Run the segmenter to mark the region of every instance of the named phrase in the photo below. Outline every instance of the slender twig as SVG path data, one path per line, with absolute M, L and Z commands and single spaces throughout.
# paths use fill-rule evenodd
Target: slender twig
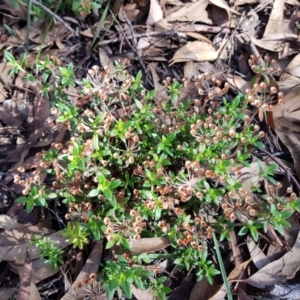
M 132 37 L 133 37 L 132 42 L 133 44 L 131 46 L 132 49 L 136 55 L 145 74 L 147 74 L 147 70 L 138 52 L 139 52 L 137 48 L 137 39 L 136 39 L 134 30 L 131 23 L 127 17 L 127 16 L 124 10 L 123 11 L 123 15 L 130 29 Z M 125 35 L 126 40 L 129 44 L 130 46 L 130 43 L 126 36 Z
M 299 193 L 300 191 L 300 187 L 299 183 L 288 168 L 278 159 L 276 157 L 272 156 L 272 154 L 267 151 L 267 150 L 255 147 L 258 148 L 256 149 L 262 152 L 272 159 L 275 162 L 283 169 L 284 169 L 287 174 L 288 172 L 288 174 L 295 185 L 297 188 Z
M 231 39 L 232 42 L 237 30 L 241 23 L 244 18 L 245 12 L 243 12 L 242 15 L 239 20 L 238 23 L 234 29 L 230 37 L 225 44 L 223 48 L 224 50 L 227 44 Z M 229 61 L 229 65 L 231 62 L 232 54 L 231 56 L 230 54 Z M 218 53 L 221 53 L 222 49 L 221 51 Z
M 76 34 L 75 30 L 70 27 L 65 21 L 56 14 L 53 12 L 48 8 L 41 3 L 36 0 L 31 0 L 34 5 L 38 6 L 43 9 L 43 10 L 49 14 L 58 21 L 62 23 L 63 27 L 64 26 L 70 31 L 75 34 Z
M 167 30 L 169 31 L 155 32 L 150 32 L 138 34 L 135 34 L 135 38 L 141 38 L 158 37 L 167 37 L 172 36 L 175 32 L 175 30 Z M 98 45 L 99 46 L 107 45 L 113 43 L 119 42 L 122 39 L 119 37 L 116 38 L 107 40 L 99 42 Z M 131 36 L 127 36 L 127 39 L 133 39 L 134 37 L 130 35 Z
M 65 228 L 66 226 L 62 219 L 60 218 L 58 214 L 53 211 L 53 210 L 48 207 L 44 207 L 47 209 L 57 218 L 59 224 L 61 224 L 64 226 L 61 228 Z
M 29 49 L 29 39 L 30 31 L 31 17 L 32 1 L 33 0 L 29 0 L 28 6 L 27 19 L 27 24 L 26 28 L 27 26 L 26 39 L 25 48 L 28 53 Z
M 142 68 L 146 75 L 147 74 L 148 74 L 147 70 L 139 54 L 136 46 L 136 41 L 134 46 L 131 44 L 127 36 L 124 32 L 122 27 L 119 22 L 114 15 L 112 11 L 111 14 L 114 20 L 118 25 L 123 34 L 125 39 L 132 49 L 139 61 Z M 123 12 L 124 17 L 131 31 L 132 35 L 132 36 L 133 41 L 136 37 L 136 36 L 132 27 L 132 26 L 125 13 Z M 154 86 L 152 81 L 149 82 L 152 87 Z

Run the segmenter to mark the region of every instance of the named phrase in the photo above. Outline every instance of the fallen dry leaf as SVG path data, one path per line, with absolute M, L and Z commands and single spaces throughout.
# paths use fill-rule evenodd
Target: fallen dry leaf
M 219 49 L 215 46 L 210 44 L 203 41 L 195 41 L 186 44 L 178 50 L 176 52 L 174 56 L 171 60 L 171 64 L 193 60 L 194 61 L 212 61 L 217 59 L 219 53 Z
M 283 257 L 267 265 L 261 269 L 253 275 L 246 280 L 247 283 L 258 288 L 264 289 L 268 286 L 275 284 L 280 284 L 285 282 L 289 279 L 292 279 L 295 275 L 295 273 L 299 270 L 300 266 L 299 258 L 300 254 L 300 233 L 299 233 L 295 244 L 291 250 L 286 253 Z
M 35 284 L 35 282 L 34 284 L 31 280 L 30 291 L 30 300 L 41 300 L 41 297 L 37 288 Z
M 272 6 L 272 10 L 269 18 L 268 23 L 266 27 L 264 32 L 264 36 L 266 36 L 270 34 L 279 32 L 280 31 L 281 23 L 283 19 L 284 11 L 284 4 L 285 4 L 283 0 L 274 0 L 274 2 Z
M 5 300 L 10 299 L 10 298 L 14 293 L 17 289 L 18 288 L 10 288 L 6 287 L 4 288 L 0 288 L 0 300 Z
M 208 282 L 205 276 L 203 276 L 203 277 L 198 283 L 197 281 L 193 288 L 190 295 L 189 300 L 206 300 L 213 296 L 218 290 L 219 289 L 218 285 L 215 280 L 212 285 Z
M 181 22 L 185 21 L 188 22 L 199 22 L 211 25 L 213 24 L 212 20 L 208 17 L 208 13 L 206 10 L 206 8 L 208 4 L 208 0 L 198 0 L 198 1 L 190 3 L 185 3 L 183 6 L 173 13 L 169 15 L 165 18 L 166 21 L 171 22 L 176 22 L 174 21 Z
M 77 289 L 77 287 L 79 283 L 83 283 L 84 279 L 89 278 L 89 275 L 93 273 L 97 273 L 102 256 L 103 241 L 98 241 L 95 245 L 84 266 L 80 273 L 68 291 L 61 299 L 62 300 L 71 300 L 78 299 L 82 294 L 87 292 L 84 289 L 84 284 L 82 289 Z
M 277 135 L 283 143 L 290 151 L 294 161 L 295 167 L 298 177 L 300 176 L 300 153 L 299 146 L 300 128 L 297 122 L 299 122 L 300 118 L 300 112 L 299 91 L 295 90 L 285 96 L 285 103 L 281 105 L 275 106 L 273 113 L 273 117 L 275 126 L 275 130 Z
M 168 238 L 164 237 L 161 237 L 157 238 L 142 238 L 138 240 L 133 240 L 132 238 L 129 242 L 131 247 L 130 253 L 131 251 L 131 255 L 136 255 L 149 252 L 157 251 L 165 248 L 169 246 L 169 242 Z
M 24 228 L 25 225 L 17 222 L 16 219 L 11 218 L 10 216 L 4 215 L 0 215 L 0 224 L 1 228 L 9 230 L 13 229 Z
M 26 300 L 30 299 L 31 282 L 32 270 L 31 258 L 28 249 L 26 252 L 25 261 L 23 266 L 19 271 L 20 281 L 20 285 L 18 289 L 17 300 Z
M 270 261 L 264 253 L 255 242 L 251 239 L 250 238 L 247 242 L 247 246 L 251 257 L 253 261 L 253 262 L 257 268 L 258 269 L 260 269 L 270 263 Z
M 135 285 L 131 285 L 131 289 L 133 294 L 137 300 L 153 300 L 155 299 L 153 290 L 151 289 L 153 288 L 149 288 L 146 290 L 141 290 L 136 288 Z
M 38 258 L 31 261 L 32 265 L 32 281 L 33 283 L 37 283 L 53 275 L 58 272 L 58 268 L 52 268 L 49 264 L 45 263 L 45 259 L 41 258 Z M 10 270 L 16 273 L 19 273 L 19 271 L 23 266 L 22 264 L 18 264 L 14 262 L 9 262 L 10 268 Z
M 154 24 L 163 18 L 163 12 L 161 7 L 157 0 L 150 0 L 150 6 L 149 13 L 147 18 L 146 23 L 148 26 L 154 26 Z
M 294 86 L 298 83 L 300 82 L 300 53 L 294 57 L 286 67 L 284 71 L 280 77 L 280 81 L 291 81 L 291 84 L 294 84 Z M 280 82 L 279 83 L 280 85 Z
M 239 279 L 240 276 L 244 271 L 252 259 L 250 259 L 237 266 L 231 271 L 228 277 L 228 281 L 231 281 Z M 226 290 L 225 285 L 223 284 L 218 292 L 210 298 L 208 299 L 211 300 L 224 300 L 227 293 Z
M 241 14 L 235 10 L 230 8 L 227 3 L 223 0 L 209 0 L 210 3 L 214 5 L 224 9 L 228 11 L 232 12 L 236 14 Z

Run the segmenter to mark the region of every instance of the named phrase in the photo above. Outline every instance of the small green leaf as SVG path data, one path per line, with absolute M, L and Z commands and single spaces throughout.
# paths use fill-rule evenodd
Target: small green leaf
M 98 189 L 94 189 L 92 190 L 88 193 L 87 197 L 95 197 L 99 195 L 99 190 Z
M 281 218 L 286 219 L 290 217 L 294 212 L 295 211 L 289 210 L 284 210 L 286 211 L 282 211 L 281 214 Z
M 15 201 L 19 203 L 25 203 L 29 200 L 28 199 L 27 197 L 20 197 L 15 200 Z
M 110 183 L 109 187 L 110 189 L 114 189 L 118 187 L 121 183 L 121 181 L 119 180 L 112 180 Z

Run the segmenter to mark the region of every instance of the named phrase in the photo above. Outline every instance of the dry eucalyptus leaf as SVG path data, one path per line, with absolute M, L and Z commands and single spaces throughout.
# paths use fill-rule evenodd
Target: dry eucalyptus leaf
M 31 280 L 30 289 L 30 300 L 41 300 L 41 297 L 37 288 L 35 284 L 35 282 L 34 284 Z
M 252 162 L 250 165 L 250 167 L 244 167 L 239 171 L 241 171 L 241 175 L 237 176 L 236 177 L 237 180 L 239 180 L 243 181 L 243 186 L 246 190 L 250 190 L 252 185 L 257 186 L 263 179 L 260 178 L 260 171 L 258 162 Z M 261 167 L 264 169 L 265 169 L 267 165 L 266 164 L 265 162 L 260 162 Z
M 232 270 L 228 276 L 228 281 L 233 280 L 239 279 L 240 275 L 244 272 L 246 268 L 251 261 L 253 259 L 250 259 L 237 266 Z M 211 300 L 224 300 L 226 296 L 227 292 L 226 291 L 225 284 L 223 284 L 218 292 L 210 298 L 208 299 Z
M 18 288 L 10 288 L 6 287 L 4 288 L 0 288 L 0 300 L 6 300 L 10 299 L 10 298 L 17 289 Z
M 28 249 L 26 252 L 25 261 L 23 267 L 19 269 L 20 283 L 16 300 L 29 300 L 31 297 L 31 284 L 32 270 L 32 266 L 31 259 Z
M 28 11 L 27 7 L 26 7 L 25 3 L 21 2 L 19 3 L 18 1 L 18 5 L 16 8 L 13 4 L 11 0 L 3 0 L 5 4 L 6 5 L 1 6 L 1 8 L 7 10 L 12 14 L 18 17 L 22 20 L 26 20 L 27 19 Z
M 58 268 L 52 268 L 49 264 L 45 263 L 45 259 L 41 258 L 37 258 L 37 259 L 32 260 L 32 281 L 33 283 L 37 283 L 53 275 L 58 272 Z M 23 265 L 15 263 L 16 262 L 9 262 L 10 268 L 12 272 L 18 273 L 20 268 L 22 268 Z
M 268 23 L 265 29 L 264 36 L 266 36 L 270 34 L 279 32 L 283 18 L 285 4 L 283 0 L 274 0 L 274 2 L 272 6 L 272 10 L 269 18 Z
M 141 10 L 139 9 L 137 9 L 137 5 L 134 3 L 129 3 L 127 4 L 122 6 L 119 11 L 118 16 L 119 20 L 125 23 L 126 22 L 126 18 L 125 20 L 123 13 L 124 12 L 128 20 L 132 22 L 135 22 L 139 20 L 141 16 Z
M 131 289 L 133 294 L 137 300 L 154 300 L 155 298 L 152 287 L 147 289 L 148 290 L 141 290 L 136 288 L 135 285 L 131 285 Z
M 295 169 L 299 178 L 300 174 L 300 127 L 298 123 L 300 119 L 300 112 L 299 91 L 295 90 L 285 96 L 285 103 L 281 105 L 276 106 L 273 111 L 273 117 L 275 126 L 275 130 L 278 136 L 283 143 L 290 151 L 295 165 Z
M 163 18 L 163 12 L 161 7 L 157 0 L 150 0 L 150 7 L 149 12 L 146 23 L 149 26 L 154 26 L 154 24 Z
M 189 297 L 189 300 L 206 300 L 213 296 L 218 290 L 219 289 L 218 285 L 214 279 L 212 286 L 208 281 L 204 275 L 203 277 L 198 283 L 197 281 L 193 288 Z
M 196 64 L 192 61 L 187 61 L 189 62 L 185 63 L 184 68 L 184 77 L 188 79 L 192 79 L 193 77 L 197 77 L 199 74 Z
M 6 215 L 0 215 L 0 227 L 4 229 L 10 230 L 13 229 L 24 228 L 24 224 L 21 224 L 16 221 L 16 219 L 14 219 Z
M 286 67 L 284 72 L 280 77 L 280 81 L 286 81 L 290 80 L 295 85 L 297 81 L 300 81 L 300 53 L 294 57 Z
M 237 14 L 241 14 L 235 10 L 230 8 L 227 3 L 223 0 L 209 0 L 210 3 L 214 5 L 224 9 L 231 12 Z
M 208 13 L 206 10 L 206 8 L 208 4 L 208 0 L 199 0 L 193 3 L 185 3 L 183 6 L 173 13 L 172 13 L 165 18 L 166 21 L 171 22 L 176 22 L 174 21 L 181 22 L 185 21 L 194 22 L 199 22 L 211 25 L 213 24 L 212 20 L 208 17 Z
M 247 242 L 247 246 L 251 257 L 253 261 L 253 262 L 257 268 L 258 269 L 260 269 L 270 263 L 270 261 L 264 253 L 255 242 L 251 239 L 250 238 Z
M 77 287 L 78 284 L 83 282 L 85 280 L 84 279 L 88 278 L 90 274 L 95 273 L 97 273 L 102 256 L 103 241 L 100 241 L 96 243 L 83 268 L 74 282 L 67 292 L 61 299 L 62 300 L 68 300 L 81 299 L 82 295 L 87 292 L 84 290 L 85 286 L 83 284 L 83 288 L 79 290 Z
M 295 273 L 299 270 L 300 266 L 299 258 L 300 254 L 300 233 L 299 233 L 295 244 L 291 250 L 286 253 L 283 257 L 267 265 L 261 269 L 253 275 L 246 280 L 247 283 L 258 288 L 264 289 L 268 286 L 275 284 L 285 283 L 288 279 L 292 279 L 295 275 Z
M 203 41 L 195 41 L 186 44 L 178 50 L 176 52 L 174 56 L 171 61 L 171 64 L 193 60 L 194 61 L 212 61 L 217 59 L 219 53 L 219 49 L 216 47 L 210 44 Z
M 169 246 L 169 242 L 168 238 L 164 237 L 160 237 L 156 238 L 142 238 L 138 240 L 133 240 L 132 238 L 129 242 L 131 247 L 131 255 L 136 255 L 149 252 L 157 251 L 165 248 Z
M 279 52 L 283 51 L 284 47 L 282 41 L 274 40 L 261 40 L 254 38 L 256 37 L 250 36 L 251 41 L 254 45 L 266 50 L 274 52 Z

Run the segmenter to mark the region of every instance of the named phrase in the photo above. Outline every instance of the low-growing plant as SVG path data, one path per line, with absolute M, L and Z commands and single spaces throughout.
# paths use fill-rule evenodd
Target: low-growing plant
M 37 237 L 34 235 L 32 235 L 32 245 L 37 246 L 40 251 L 40 253 L 41 257 L 45 259 L 45 263 L 49 264 L 52 268 L 56 268 L 62 265 L 63 263 L 63 256 L 64 250 L 56 246 L 55 243 L 50 241 L 42 234 L 42 236 L 41 237 Z
M 46 206 L 54 200 L 67 206 L 69 211 L 66 216 L 68 223 L 65 234 L 75 247 L 82 248 L 92 239 L 105 239 L 107 249 L 118 246 L 117 258 L 103 262 L 101 275 L 108 298 L 112 299 L 115 293 L 131 298 L 131 283 L 142 290 L 152 286 L 158 299 L 164 299 L 171 290 L 164 285 L 165 278 L 151 273 L 143 266 L 143 262 L 154 263 L 160 257 L 171 258 L 181 271 L 193 269 L 198 281 L 205 275 L 210 284 L 219 272 L 210 258 L 211 251 L 207 244 L 216 235 L 220 240 L 229 239 L 229 231 L 240 225 L 239 235 L 250 233 L 254 240 L 258 240 L 260 230 L 266 231 L 269 222 L 280 232 L 289 224 L 286 220 L 295 210 L 299 211 L 299 199 L 289 190 L 288 199 L 277 196 L 276 191 L 279 187 L 273 175 L 276 165 L 271 165 L 261 171 L 259 178 L 269 181 L 267 195 L 254 184 L 252 188 L 245 188 L 238 178 L 242 167 L 249 167 L 252 149 L 264 147 L 260 140 L 264 135 L 257 125 L 252 124 L 253 116 L 248 107 L 251 98 L 239 93 L 234 99 L 226 98 L 229 87 L 208 74 L 201 75 L 195 82 L 200 97 L 194 101 L 179 102 L 179 93 L 183 86 L 166 78 L 165 87 L 169 94 L 169 99 L 165 101 L 155 98 L 155 91 L 147 91 L 142 84 L 140 71 L 134 78 L 118 66 L 116 73 L 93 67 L 83 81 L 82 92 L 91 99 L 91 103 L 81 112 L 68 102 L 63 88 L 75 83 L 74 69 L 70 63 L 66 68 L 59 63 L 51 64 L 47 57 L 44 62 L 39 62 L 39 75 L 43 78 L 50 76 L 49 70 L 56 69 L 56 87 L 54 95 L 54 112 L 58 115 L 54 126 L 71 130 L 72 136 L 68 144 L 54 143 L 50 149 L 41 151 L 37 156 L 39 160 L 34 166 L 36 176 L 45 171 L 55 179 L 51 186 L 42 185 L 30 176 L 25 182 L 20 176 L 15 178 L 16 182 L 24 185 L 23 195 L 18 201 L 26 204 L 29 211 L 35 206 Z M 168 251 L 172 255 L 164 254 L 128 256 L 132 240 L 138 240 L 144 237 L 167 237 L 170 244 Z M 41 90 L 48 93 L 50 88 L 43 79 Z

